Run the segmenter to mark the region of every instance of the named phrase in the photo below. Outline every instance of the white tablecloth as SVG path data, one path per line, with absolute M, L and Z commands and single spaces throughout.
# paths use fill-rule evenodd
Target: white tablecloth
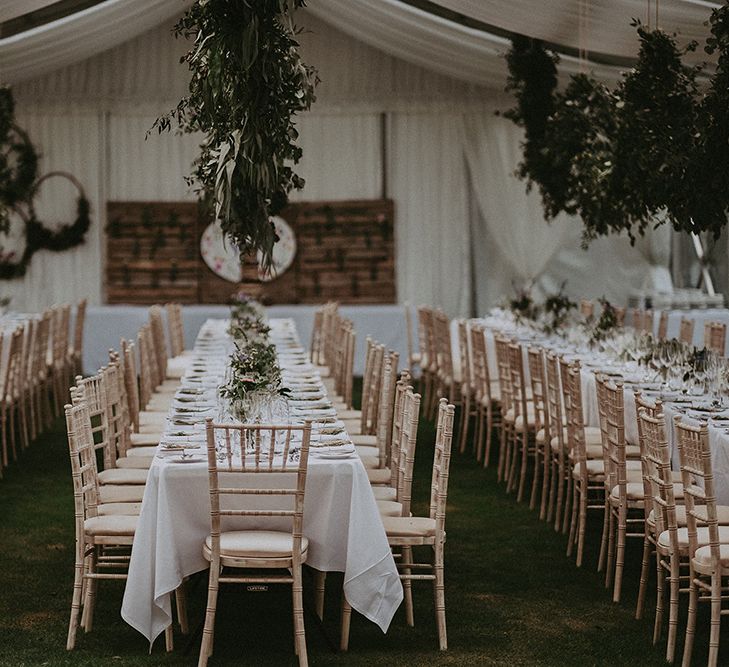
M 319 571 L 344 571 L 344 594 L 353 608 L 386 631 L 403 597 L 402 587 L 365 468 L 358 457 L 337 460 L 321 459 L 311 454 L 306 489 L 303 533 L 309 540 L 307 564 Z M 210 510 L 206 461 L 181 464 L 166 458 L 155 458 L 149 474 L 134 542 L 122 609 L 124 619 L 152 642 L 171 621 L 170 593 L 178 587 L 184 578 L 209 566 L 202 554 L 202 545 L 210 530 Z M 270 529 L 285 528 L 278 517 L 245 518 L 245 526 Z M 237 521 L 224 527 L 231 530 L 238 526 Z M 272 482 L 267 474 L 266 485 Z

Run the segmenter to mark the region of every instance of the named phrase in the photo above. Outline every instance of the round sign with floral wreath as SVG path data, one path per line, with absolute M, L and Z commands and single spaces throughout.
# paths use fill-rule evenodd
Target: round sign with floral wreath
M 230 282 L 237 283 L 243 279 L 243 274 L 239 249 L 229 238 L 225 236 L 218 222 L 212 222 L 205 230 L 201 238 L 200 247 L 201 255 L 205 263 L 211 271 L 220 277 Z M 263 270 L 261 253 L 258 254 L 258 279 L 264 282 L 268 282 L 280 276 L 292 265 L 296 252 L 296 239 L 293 230 L 287 222 L 279 216 L 272 216 L 271 221 L 275 228 L 278 239 L 273 248 L 271 267 L 269 273 Z

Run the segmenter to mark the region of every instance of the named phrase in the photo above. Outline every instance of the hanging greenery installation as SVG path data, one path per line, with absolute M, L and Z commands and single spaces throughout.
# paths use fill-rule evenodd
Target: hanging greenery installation
M 159 131 L 169 130 L 174 124 L 186 132 L 201 132 L 205 136 L 189 182 L 196 184 L 202 200 L 209 202 L 223 230 L 243 254 L 259 250 L 264 268 L 270 267 L 276 234 L 269 217 L 284 207 L 289 191 L 303 188 L 304 182 L 292 169 L 302 155 L 294 122 L 296 114 L 309 109 L 315 99 L 316 71 L 302 62 L 296 37 L 299 32 L 293 21 L 294 10 L 305 5 L 304 0 L 197 0 L 174 28 L 176 35 L 194 39 L 193 46 L 183 58 L 191 73 L 189 93 L 174 110 L 158 119 L 155 124 Z

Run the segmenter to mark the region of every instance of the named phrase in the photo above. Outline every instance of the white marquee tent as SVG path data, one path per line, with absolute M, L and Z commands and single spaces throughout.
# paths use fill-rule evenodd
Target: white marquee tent
M 436 3 L 389 0 L 311 0 L 297 21 L 307 30 L 301 37 L 305 60 L 318 67 L 322 81 L 313 110 L 299 119 L 306 189 L 293 197 L 306 200 L 392 197 L 396 211 L 398 300 L 442 305 L 453 315 L 484 311 L 517 283 L 533 280 L 548 290 L 567 280 L 570 294 L 625 300 L 628 291 L 640 286 L 651 263 L 668 263 L 672 235 L 662 232 L 632 248 L 625 237 L 600 239 L 585 252 L 580 247 L 581 226 L 578 220 L 562 219 L 546 225 L 538 196 L 512 175 L 519 157 L 520 131 L 494 112 L 509 108 L 511 101 L 504 93 L 506 38 L 483 28 L 490 25 L 529 33 L 573 49 L 579 46 L 577 3 L 564 1 L 536 4 L 523 0 L 484 3 L 477 0 L 440 0 Z M 83 183 L 92 204 L 93 226 L 85 246 L 56 255 L 41 251 L 24 278 L 2 286 L 20 309 L 38 309 L 53 302 L 89 296 L 93 303 L 103 303 L 105 202 L 112 200 L 192 200 L 183 178 L 197 150 L 195 136 L 145 135 L 156 117 L 176 104 L 187 88 L 187 70 L 178 61 L 186 46 L 169 32 L 186 3 L 175 0 L 107 0 L 86 10 L 0 40 L 0 81 L 13 84 L 20 121 L 42 153 L 43 169 L 62 169 L 73 172 Z M 629 18 L 645 16 L 646 3 L 639 0 L 599 1 L 590 2 L 589 41 L 601 55 L 591 67 L 596 75 L 613 82 L 620 76 L 620 66 L 609 63 L 635 55 L 636 42 Z M 661 24 L 687 38 L 701 38 L 712 2 L 683 0 L 661 10 Z M 0 22 L 50 2 L 46 0 L 9 0 L 0 10 Z M 49 188 L 39 206 L 61 219 L 61 194 Z M 580 65 L 575 56 L 562 57 L 561 72 L 577 71 Z M 419 6 L 436 5 L 445 12 L 434 13 Z M 539 22 L 529 19 L 538 10 Z

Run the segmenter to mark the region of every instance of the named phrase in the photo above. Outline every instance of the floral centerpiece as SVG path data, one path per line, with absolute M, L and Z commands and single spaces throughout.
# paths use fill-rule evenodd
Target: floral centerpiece
M 534 321 L 538 319 L 540 311 L 540 307 L 534 299 L 529 288 L 520 288 L 516 290 L 516 296 L 510 299 L 506 305 L 506 309 L 512 312 L 517 322 Z
M 601 315 L 589 329 L 589 340 L 592 345 L 602 341 L 614 334 L 619 327 L 619 321 L 615 307 L 604 297 L 598 300 L 602 307 Z
M 558 292 L 550 295 L 545 299 L 543 306 L 544 316 L 543 331 L 548 334 L 552 334 L 564 327 L 571 313 L 578 305 L 564 293 L 566 283 L 562 283 Z

